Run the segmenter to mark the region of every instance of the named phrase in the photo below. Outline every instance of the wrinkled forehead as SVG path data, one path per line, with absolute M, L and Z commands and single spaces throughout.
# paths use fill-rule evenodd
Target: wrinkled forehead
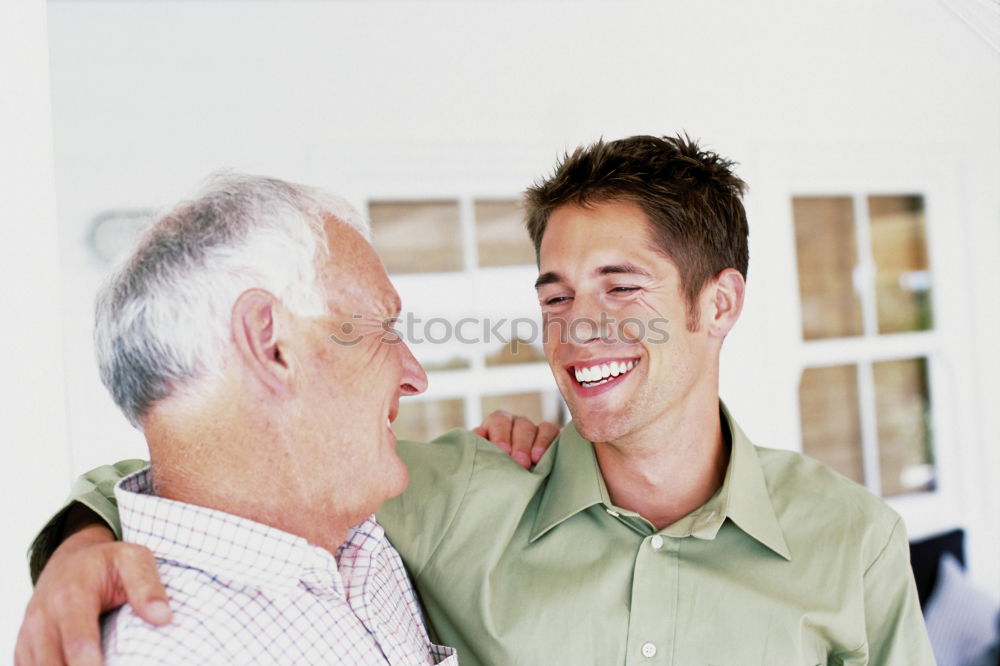
M 336 220 L 329 220 L 326 225 L 329 256 L 320 276 L 330 298 L 330 308 L 340 311 L 355 311 L 359 314 L 377 314 L 381 316 L 394 316 L 400 308 L 400 299 L 388 276 L 381 260 L 370 244 L 356 229 Z

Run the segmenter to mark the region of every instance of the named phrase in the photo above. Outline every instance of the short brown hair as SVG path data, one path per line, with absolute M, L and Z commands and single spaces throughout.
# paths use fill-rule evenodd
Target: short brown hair
M 735 268 L 746 278 L 748 266 L 748 226 L 741 198 L 748 186 L 732 170 L 734 163 L 702 148 L 686 135 L 674 137 L 635 136 L 610 142 L 600 141 L 565 155 L 552 175 L 525 190 L 526 224 L 537 255 L 551 212 L 563 205 L 585 206 L 615 201 L 636 203 L 649 218 L 657 246 L 678 268 L 688 308 L 688 326 L 697 326 L 697 298 L 706 283 L 724 269 Z

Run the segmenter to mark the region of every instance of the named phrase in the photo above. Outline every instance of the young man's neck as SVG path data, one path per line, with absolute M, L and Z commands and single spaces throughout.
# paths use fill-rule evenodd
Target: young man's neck
M 729 460 L 729 445 L 724 436 L 717 395 L 712 402 L 678 414 L 669 414 L 663 419 L 626 440 L 606 443 L 595 443 L 595 453 L 612 502 L 619 507 L 639 514 L 652 523 L 657 530 L 667 527 L 705 503 L 722 486 Z

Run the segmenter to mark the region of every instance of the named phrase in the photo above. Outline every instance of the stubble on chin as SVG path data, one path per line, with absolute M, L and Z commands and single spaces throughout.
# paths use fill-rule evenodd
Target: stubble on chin
M 621 415 L 592 413 L 584 413 L 570 409 L 574 424 L 580 435 L 591 442 L 604 443 L 612 442 L 620 438 L 625 427 Z

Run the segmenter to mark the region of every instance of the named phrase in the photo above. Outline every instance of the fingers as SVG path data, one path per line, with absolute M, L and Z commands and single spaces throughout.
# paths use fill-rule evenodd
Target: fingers
M 66 539 L 55 551 L 42 571 L 26 610 L 15 653 L 18 665 L 53 664 L 70 664 L 74 666 L 98 666 L 102 663 L 98 619 L 100 613 L 99 596 L 105 588 L 103 572 L 106 567 L 102 546 L 113 538 L 108 530 L 94 526 L 81 528 Z
M 36 607 L 29 603 L 24 620 L 18 634 L 15 650 L 15 666 L 44 666 L 50 664 L 58 665 L 64 663 L 58 629 L 55 625 L 45 622 Z
M 514 415 L 504 410 L 496 410 L 486 417 L 481 425 L 473 429 L 474 433 L 487 439 L 510 456 L 521 466 L 528 469 L 541 458 L 559 433 L 559 429 L 554 423 L 542 422 L 536 426 L 533 421 L 524 416 Z
M 60 660 L 52 663 L 64 663 L 70 666 L 101 666 L 103 662 L 100 639 L 99 612 L 92 599 L 85 598 L 71 591 L 65 595 L 60 605 L 61 613 L 58 626 L 59 636 L 56 644 L 62 646 L 63 654 L 58 656 Z
M 514 416 L 513 419 L 511 439 L 511 450 L 510 455 L 519 465 L 527 469 L 531 467 L 531 450 L 535 440 L 537 429 L 533 422 L 525 417 L 521 416 Z
M 477 430 L 481 431 L 485 430 L 485 434 L 479 435 L 484 437 L 499 448 L 509 454 L 511 453 L 511 435 L 514 418 L 512 414 L 503 410 L 496 410 L 486 417 Z
M 169 622 L 171 616 L 164 589 L 156 571 L 155 558 L 148 549 L 133 544 L 116 543 L 100 546 L 91 565 L 96 569 L 86 580 L 66 582 L 53 600 L 58 611 L 54 613 L 59 629 L 59 640 L 65 653 L 65 663 L 69 666 L 100 666 L 102 662 L 99 621 L 100 612 L 116 608 L 127 600 L 139 616 L 153 624 L 160 625 Z M 93 588 L 93 580 L 103 581 L 96 592 Z
M 47 588 L 43 591 L 41 577 L 35 595 L 48 605 L 48 618 L 58 629 L 58 642 L 61 646 L 67 666 L 100 666 L 103 662 L 101 648 L 99 617 L 102 612 L 121 606 L 125 597 L 118 578 L 118 553 L 133 546 L 120 543 L 105 543 L 86 549 L 58 561 L 54 557 L 42 574 L 48 575 Z
M 555 424 L 543 421 L 538 425 L 535 437 L 530 451 L 531 463 L 533 464 L 538 462 L 559 433 L 559 428 Z
M 15 651 L 18 666 L 50 665 L 97 666 L 102 665 L 99 619 L 101 612 L 118 607 L 128 599 L 140 616 L 154 624 L 163 624 L 171 619 L 163 587 L 158 578 L 152 553 L 142 546 L 110 542 L 112 535 L 105 527 L 88 526 L 68 537 L 57 549 L 42 572 L 27 608 Z
M 70 585 L 51 593 L 47 596 L 35 596 L 27 607 L 15 650 L 15 663 L 19 666 L 67 665 L 72 666 L 101 666 L 102 662 L 98 616 L 99 612 L 93 594 Z
M 170 622 L 172 615 L 165 590 L 159 578 L 153 553 L 145 547 L 128 544 L 121 544 L 128 547 L 120 548 L 116 554 L 116 566 L 121 587 L 125 598 L 139 616 L 153 625 L 163 625 Z M 120 600 L 115 599 L 113 608 L 120 604 Z

